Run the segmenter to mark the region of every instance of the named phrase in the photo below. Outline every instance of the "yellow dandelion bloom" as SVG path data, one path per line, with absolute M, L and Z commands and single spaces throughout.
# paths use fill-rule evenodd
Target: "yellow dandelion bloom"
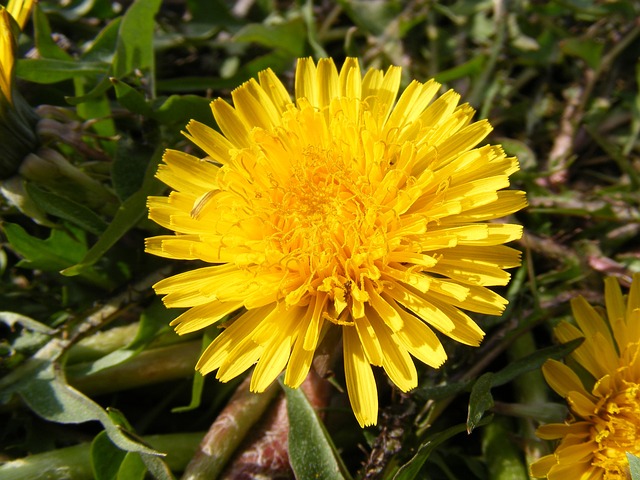
M 381 367 L 403 392 L 417 386 L 417 373 L 411 355 L 436 369 L 446 360 L 446 354 L 432 328 L 464 344 L 477 346 L 485 334 L 463 310 L 499 315 L 508 302 L 486 287 L 507 284 L 510 275 L 503 270 L 520 265 L 520 253 L 502 244 L 521 237 L 521 226 L 488 222 L 522 209 L 526 203 L 524 192 L 508 190 L 510 174 L 518 170 L 517 159 L 507 157 L 500 146 L 475 147 L 492 129 L 487 121 L 471 122 L 474 111 L 468 104 L 458 105 L 460 96 L 452 90 L 434 100 L 441 85 L 433 81 L 411 83 L 398 98 L 401 69 L 369 70 L 363 77 L 357 60 L 349 57 L 339 72 L 331 59 L 302 58 L 297 63 L 294 102 L 271 69 L 264 71 L 232 92 L 233 107 L 219 98 L 210 104 L 221 133 L 197 121 L 189 122 L 185 135 L 208 155 L 203 159 L 169 149 L 156 175 L 174 190 L 168 197 L 149 197 L 150 218 L 177 234 L 147 238 L 146 251 L 168 258 L 201 260 L 213 264 L 164 279 L 154 286 L 168 307 L 191 307 L 171 323 L 181 335 L 216 323 L 234 311 L 238 314 L 204 352 L 196 367 L 203 374 L 218 370 L 216 377 L 225 383 L 255 365 L 250 386 L 255 393 L 265 390 L 284 369 L 284 383 L 295 388 L 306 378 L 316 348 L 329 328 L 341 328 L 346 385 L 356 419 L 363 426 L 377 423 L 378 400 L 372 365 Z
M 583 342 L 570 356 L 593 378 L 583 379 L 567 365 L 554 360 L 548 360 L 543 367 L 544 376 L 551 387 L 568 402 L 570 417 L 562 424 L 550 424 L 539 427 L 537 434 L 541 439 L 560 440 L 554 453 L 543 457 L 531 465 L 532 476 L 559 480 L 570 479 L 585 480 L 590 479 L 623 480 L 631 478 L 626 452 L 640 456 L 640 274 L 635 274 L 626 303 L 616 278 L 606 278 L 605 285 L 606 317 L 602 315 L 581 297 L 572 300 L 572 309 L 578 327 L 565 322 L 557 326 L 555 333 L 560 341 L 567 342 L 576 338 L 584 338 Z

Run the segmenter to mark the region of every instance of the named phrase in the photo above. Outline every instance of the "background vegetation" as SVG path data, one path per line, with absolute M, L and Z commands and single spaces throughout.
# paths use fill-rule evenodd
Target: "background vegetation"
M 290 477 L 287 460 L 252 473 L 237 452 L 259 452 L 250 442 L 263 427 L 277 433 L 275 447 L 289 436 L 291 463 L 298 478 L 351 478 L 528 479 L 528 462 L 552 448 L 533 435 L 538 421 L 559 421 L 567 414 L 564 406 L 543 381 L 538 368 L 549 357 L 562 358 L 572 347 L 554 345 L 551 326 L 569 316 L 568 299 L 580 293 L 593 303 L 602 303 L 602 277 L 615 274 L 625 286 L 640 267 L 640 61 L 640 5 L 632 0 L 357 1 L 195 0 L 41 0 L 19 39 L 16 87 L 37 115 L 23 128 L 37 128 L 37 145 L 15 146 L 4 137 L 2 156 L 19 150 L 19 170 L 3 182 L 0 306 L 0 440 L 3 478 L 170 478 L 184 471 L 204 433 L 224 408 L 236 418 L 238 431 L 218 431 L 212 448 L 220 454 L 218 473 L 226 461 L 229 478 Z M 193 367 L 203 344 L 215 332 L 178 337 L 167 324 L 178 312 L 166 311 L 149 287 L 161 277 L 191 266 L 144 255 L 143 239 L 161 230 L 146 219 L 145 197 L 165 191 L 153 176 L 165 147 L 194 151 L 179 133 L 191 117 L 213 125 L 208 103 L 214 97 L 230 98 L 230 90 L 269 66 L 292 88 L 295 58 L 332 56 L 339 66 L 346 56 L 357 56 L 364 68 L 402 65 L 404 82 L 433 78 L 454 89 L 496 128 L 489 139 L 519 157 L 522 169 L 513 179 L 514 187 L 527 191 L 530 207 L 516 216 L 527 232 L 519 245 L 525 261 L 504 293 L 511 303 L 502 318 L 475 317 L 489 335 L 478 350 L 445 343 L 451 360 L 438 372 L 422 367 L 420 387 L 408 395 L 399 394 L 380 375 L 381 411 L 379 425 L 361 431 L 349 410 L 346 395 L 333 386 L 322 414 L 325 430 L 302 393 L 276 386 L 260 400 L 234 393 L 239 382 L 224 384 L 194 374 Z M 288 408 L 291 430 L 278 415 Z M 201 464 L 198 478 L 215 478 Z M 3 113 L 0 123 L 14 122 Z

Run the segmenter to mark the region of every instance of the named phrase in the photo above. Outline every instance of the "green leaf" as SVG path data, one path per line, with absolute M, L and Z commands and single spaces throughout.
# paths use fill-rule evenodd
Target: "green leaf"
M 82 369 L 78 369 L 76 374 L 89 375 L 122 363 L 142 352 L 149 343 L 155 339 L 157 333 L 164 328 L 166 328 L 168 324 L 177 314 L 165 308 L 160 300 L 156 300 L 140 315 L 139 327 L 136 335 L 129 344 L 110 353 L 93 362 L 88 363 Z
M 482 450 L 489 474 L 490 480 L 528 480 L 529 478 L 523 460 L 522 452 L 513 440 L 512 436 L 515 435 L 515 425 L 506 417 L 494 418 L 492 422 L 485 426 L 482 431 Z
M 111 104 L 106 95 L 106 90 L 101 92 L 104 78 L 99 83 L 91 79 L 83 78 L 74 78 L 75 98 L 84 98 L 84 100 L 77 104 L 76 111 L 81 118 L 91 121 L 93 130 L 99 135 L 105 137 L 115 136 L 117 132 L 114 121 L 112 117 Z M 113 142 L 103 142 L 109 155 L 113 155 Z M 89 89 L 89 94 L 84 93 Z
M 145 216 L 147 197 L 161 191 L 164 187 L 154 177 L 158 164 L 162 157 L 163 147 L 159 146 L 148 165 L 143 185 L 139 191 L 129 197 L 119 208 L 114 218 L 100 238 L 78 263 L 62 271 L 62 275 L 73 276 L 78 275 L 86 271 L 88 267 L 93 265 L 126 233 L 132 228 Z
M 561 41 L 560 44 L 561 50 L 567 55 L 578 57 L 584 60 L 590 68 L 595 70 L 599 67 L 602 56 L 604 45 L 600 42 L 590 39 L 568 38 Z
M 47 335 L 51 335 L 56 332 L 48 326 L 29 317 L 14 312 L 0 311 L 0 322 L 14 329 L 16 324 L 19 324 L 31 331 L 41 333 Z
M 281 382 L 287 401 L 287 409 L 290 427 L 288 439 L 290 463 L 296 478 L 300 480 L 313 479 L 342 479 L 349 478 L 348 473 L 341 460 L 328 433 L 304 394 L 300 389 L 293 389 L 286 386 Z
M 46 58 L 62 60 L 72 60 L 71 56 L 61 48 L 58 45 L 52 38 L 52 32 L 47 17 L 38 3 L 34 3 L 33 16 L 32 15 L 35 37 L 35 42 L 38 52 L 42 58 Z
M 118 142 L 114 160 L 112 164 L 111 175 L 114 189 L 119 198 L 124 201 L 139 190 L 143 184 L 149 161 L 154 152 L 151 146 L 146 142 L 136 141 L 126 134 L 122 134 L 121 138 Z
M 140 455 L 136 453 L 128 452 L 120 466 L 120 468 L 117 474 L 117 480 L 144 480 L 147 469 Z
M 43 418 L 53 422 L 65 424 L 78 424 L 96 420 L 102 424 L 110 440 L 121 449 L 128 451 L 144 453 L 152 455 L 160 455 L 160 453 L 127 435 L 124 429 L 114 423 L 105 410 L 92 400 L 66 383 L 62 377 L 61 370 L 50 363 L 48 367 L 39 370 L 34 377 L 22 380 L 14 387 L 28 406 L 36 413 Z
M 555 345 L 538 350 L 527 356 L 516 360 L 512 362 L 506 367 L 493 375 L 492 386 L 498 386 L 506 384 L 522 374 L 539 369 L 549 359 L 559 359 L 564 357 L 573 351 L 583 342 L 583 338 L 578 338 L 564 344 Z
M 58 271 L 68 267 L 78 262 L 87 250 L 83 238 L 75 238 L 65 231 L 61 230 L 52 230 L 48 239 L 42 240 L 31 236 L 18 224 L 3 223 L 3 229 L 12 248 L 24 258 L 18 263 L 19 267 L 49 271 Z
M 174 477 L 169 467 L 166 462 L 162 459 L 158 457 L 153 456 L 144 454 L 140 454 L 139 456 L 150 473 L 153 478 L 157 480 L 174 480 Z
M 442 443 L 452 437 L 466 430 L 466 424 L 460 424 L 451 427 L 441 432 L 436 433 L 430 436 L 427 440 L 422 443 L 413 457 L 397 471 L 392 480 L 412 480 L 418 478 L 425 478 L 422 476 L 418 476 L 424 464 L 434 450 Z M 481 421 L 480 425 L 487 423 L 488 417 Z
M 304 22 L 302 18 L 298 16 L 293 18 L 286 22 L 271 24 L 250 24 L 244 27 L 233 37 L 234 41 L 241 43 L 257 43 L 264 46 L 276 49 L 280 49 L 296 57 L 303 55 L 306 37 L 306 32 Z
M 411 393 L 418 398 L 424 400 L 438 400 L 453 396 L 471 388 L 472 380 L 440 385 L 431 385 L 419 387 Z
M 472 389 L 469 402 L 467 424 L 467 430 L 469 434 L 478 424 L 482 418 L 485 411 L 493 407 L 494 404 L 491 389 L 493 386 L 493 373 L 487 372 L 477 379 Z
M 630 468 L 631 480 L 640 480 L 640 458 L 628 452 L 626 453 Z
M 89 13 L 94 6 L 96 0 L 81 0 L 77 2 L 71 2 L 69 8 L 51 8 L 55 13 L 61 15 L 66 19 L 70 21 L 74 21 L 78 20 L 82 17 Z
M 98 75 L 105 75 L 108 71 L 108 64 L 100 62 L 88 62 L 73 60 L 63 60 L 55 59 L 42 58 L 38 59 L 19 59 L 16 63 L 16 75 L 25 80 L 40 84 L 50 84 L 78 77 L 82 77 Z
M 159 8 L 161 0 L 136 0 L 127 10 L 120 25 L 115 57 L 113 61 L 113 76 L 120 78 L 138 69 L 143 70 L 149 68 L 153 71 L 154 61 L 153 39 L 154 23 L 154 18 Z
M 494 405 L 491 390 L 493 387 L 503 385 L 523 374 L 540 368 L 544 362 L 551 358 L 558 359 L 564 357 L 582 343 L 583 339 L 579 338 L 561 345 L 556 345 L 539 350 L 523 358 L 516 360 L 500 371 L 496 373 L 487 372 L 476 380 L 472 388 L 469 403 L 469 409 L 467 423 L 468 431 L 471 432 L 478 424 L 484 413 Z
M 359 27 L 366 32 L 375 35 L 382 35 L 386 28 L 397 19 L 401 12 L 403 2 L 383 0 L 339 0 L 338 2 L 343 8 L 352 21 Z
M 106 25 L 89 45 L 85 52 L 83 53 L 82 58 L 87 61 L 98 61 L 111 63 L 115 54 L 119 30 L 122 17 L 117 17 Z
M 42 189 L 32 182 L 25 183 L 27 192 L 37 206 L 47 213 L 54 216 L 70 222 L 88 232 L 99 235 L 107 228 L 107 223 L 98 215 L 86 206 L 59 195 Z
M 91 445 L 91 464 L 95 480 L 112 480 L 116 478 L 119 468 L 127 453 L 114 445 L 107 435 L 105 431 L 101 431 L 94 439 Z
M 192 386 L 191 400 L 188 405 L 180 407 L 174 407 L 171 411 L 174 413 L 179 413 L 194 410 L 200 406 L 203 388 L 205 380 L 205 376 L 198 374 L 193 375 Z M 220 332 L 220 329 L 210 327 L 205 329 L 203 334 L 201 351 L 204 351 L 211 343 Z
M 142 93 L 132 87 L 124 82 L 117 79 L 111 76 L 110 80 L 115 90 L 118 101 L 121 105 L 133 113 L 134 113 L 146 116 L 151 116 L 153 112 L 151 107 Z
M 210 105 L 212 100 L 194 95 L 172 95 L 163 102 L 153 113 L 153 117 L 161 123 L 165 125 L 172 124 L 182 126 L 186 125 L 190 119 L 195 119 L 204 123 L 211 123 L 213 118 Z
M 189 23 L 198 25 L 203 23 L 211 25 L 216 25 L 227 26 L 237 24 L 238 20 L 233 15 L 229 9 L 228 4 L 221 0 L 186 0 L 187 6 L 193 20 Z
M 434 77 L 435 80 L 441 83 L 445 83 L 465 77 L 473 77 L 481 73 L 488 59 L 483 55 L 476 55 L 470 60 L 447 70 L 444 70 L 438 73 Z

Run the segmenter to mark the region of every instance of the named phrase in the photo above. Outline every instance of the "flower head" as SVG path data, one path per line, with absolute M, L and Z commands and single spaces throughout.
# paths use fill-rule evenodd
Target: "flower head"
M 331 59 L 300 59 L 297 65 L 294 102 L 271 69 L 264 71 L 232 92 L 233 107 L 219 98 L 210 104 L 222 134 L 201 123 L 191 120 L 185 134 L 208 155 L 203 159 L 168 149 L 156 176 L 175 190 L 167 197 L 149 197 L 150 218 L 176 233 L 147 239 L 146 251 L 163 257 L 202 260 L 212 265 L 169 277 L 153 286 L 168 307 L 191 307 L 172 323 L 180 334 L 196 331 L 239 311 L 225 329 L 204 352 L 196 368 L 204 374 L 217 370 L 217 378 L 226 382 L 256 364 L 250 389 L 260 393 L 285 369 L 284 383 L 297 388 L 308 373 L 316 348 L 329 328 L 341 329 L 346 385 L 356 418 L 362 426 L 376 423 L 378 403 L 372 365 L 381 367 L 401 390 L 407 391 L 417 386 L 417 373 L 411 355 L 436 369 L 446 360 L 446 354 L 432 328 L 464 344 L 477 346 L 485 334 L 463 310 L 499 315 L 508 302 L 486 287 L 506 284 L 510 276 L 503 269 L 520 265 L 519 252 L 502 244 L 521 237 L 521 226 L 489 222 L 525 207 L 524 192 L 508 190 L 510 174 L 518 170 L 517 159 L 507 157 L 499 146 L 474 147 L 492 130 L 487 121 L 471 122 L 474 111 L 468 104 L 458 105 L 460 96 L 452 90 L 433 101 L 441 85 L 433 81 L 411 83 L 399 97 L 400 67 L 369 71 L 362 77 L 357 59 L 348 58 L 339 72 Z
M 563 343 L 578 338 L 584 338 L 583 342 L 570 356 L 588 373 L 589 379 L 583 379 L 567 365 L 554 360 L 548 360 L 543 367 L 544 376 L 551 387 L 568 402 L 570 417 L 562 424 L 550 424 L 539 427 L 537 434 L 541 439 L 560 440 L 554 453 L 543 457 L 531 466 L 532 476 L 553 479 L 596 479 L 617 480 L 630 479 L 629 466 L 626 453 L 640 455 L 640 274 L 635 274 L 626 305 L 616 278 L 606 278 L 605 285 L 606 317 L 602 315 L 581 297 L 572 300 L 572 309 L 578 327 L 565 322 L 557 326 L 554 333 Z

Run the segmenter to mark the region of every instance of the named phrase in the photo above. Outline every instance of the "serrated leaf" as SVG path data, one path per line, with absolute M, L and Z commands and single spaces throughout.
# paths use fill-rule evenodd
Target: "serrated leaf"
M 51 215 L 68 221 L 88 232 L 99 235 L 106 229 L 107 223 L 97 214 L 87 207 L 63 196 L 42 189 L 32 182 L 26 182 L 26 191 L 39 208 Z
M 302 480 L 323 478 L 336 480 L 348 478 L 348 474 L 335 448 L 331 439 L 315 411 L 308 401 L 304 393 L 299 389 L 292 389 L 281 383 L 286 396 L 290 428 L 288 440 L 290 463 L 297 480 Z
M 120 25 L 115 56 L 113 62 L 113 76 L 120 78 L 138 69 L 142 70 L 149 68 L 153 69 L 154 61 L 153 38 L 154 24 L 154 18 L 159 8 L 161 0 L 136 0 L 126 11 Z
M 472 389 L 469 402 L 467 422 L 467 432 L 470 433 L 478 425 L 484 414 L 487 410 L 493 407 L 494 403 L 491 391 L 492 386 L 493 388 L 493 380 L 494 374 L 488 371 L 477 379 Z
M 51 84 L 78 77 L 83 77 L 97 75 L 106 75 L 109 65 L 101 62 L 88 62 L 73 60 L 63 60 L 55 59 L 41 58 L 39 59 L 19 59 L 16 63 L 16 74 L 19 78 L 39 84 Z
M 3 229 L 12 249 L 24 258 L 17 265 L 21 267 L 49 271 L 58 271 L 68 267 L 79 261 L 87 250 L 83 237 L 73 237 L 64 230 L 52 230 L 48 239 L 44 240 L 29 235 L 19 224 L 3 223 Z

